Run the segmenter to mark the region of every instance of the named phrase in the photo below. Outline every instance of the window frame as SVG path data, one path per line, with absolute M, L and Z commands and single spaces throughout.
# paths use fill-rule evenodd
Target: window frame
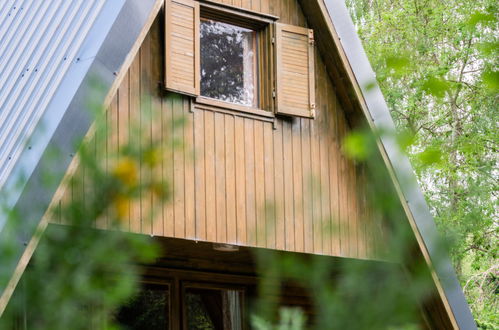
M 314 119 L 316 115 L 315 84 L 315 48 L 314 33 L 312 29 L 277 22 L 279 17 L 255 12 L 226 4 L 216 3 L 212 0 L 167 0 L 167 7 L 165 30 L 166 35 L 165 42 L 166 71 L 165 90 L 191 96 L 190 112 L 196 109 L 227 113 L 271 122 L 276 130 L 276 118 L 287 117 L 293 118 L 297 117 Z M 249 106 L 200 95 L 201 74 L 200 27 L 202 18 L 252 29 L 256 32 L 257 41 L 256 68 L 258 105 Z M 194 75 L 188 63 L 194 55 Z M 174 58 L 172 52 L 180 56 L 173 67 Z M 192 8 L 192 12 L 186 12 L 182 6 Z M 173 77 L 168 77 L 169 70 L 174 73 Z M 288 80 L 283 79 L 284 75 L 291 76 Z M 294 77 L 301 78 L 294 84 Z M 183 75 L 188 75 L 184 82 Z M 180 6 L 172 6 L 173 2 Z M 190 38 L 193 30 L 194 37 Z M 304 76 L 309 78 L 304 80 Z
M 216 100 L 220 102 L 233 104 L 242 106 L 243 107 L 258 108 L 260 101 L 260 88 L 258 64 L 259 64 L 259 54 L 260 44 L 259 31 L 252 28 L 249 28 L 219 20 L 215 20 L 210 18 L 206 18 L 201 16 L 200 19 L 200 31 L 203 21 L 209 21 L 224 24 L 229 24 L 236 27 L 246 29 L 252 31 L 254 38 L 252 44 L 254 52 L 253 58 L 251 62 L 253 77 L 252 77 L 254 89 L 256 94 L 251 105 L 247 105 L 233 102 L 225 101 L 215 98 L 211 98 L 202 94 L 202 91 L 200 90 L 199 96 L 212 100 Z M 203 60 L 202 49 L 200 49 L 200 59 L 202 63 Z M 201 63 L 200 69 L 202 72 L 203 68 Z M 202 82 L 200 82 L 200 89 L 202 89 Z M 200 81 L 202 78 L 202 74 L 200 74 Z M 201 41 L 200 46 L 201 48 Z
M 140 279 L 139 284 L 138 293 L 145 289 L 152 288 L 156 288 L 160 291 L 168 292 L 168 296 L 167 307 L 164 311 L 168 316 L 168 324 L 167 322 L 168 329 L 172 329 L 176 325 L 175 321 L 172 317 L 174 314 L 178 308 L 177 304 L 175 303 L 178 299 L 176 296 L 176 292 L 174 282 L 173 280 L 162 278 L 146 278 L 148 277 Z
M 207 0 L 199 0 L 200 8 L 200 16 L 199 20 L 206 19 L 234 25 L 254 30 L 256 33 L 256 39 L 257 50 L 255 59 L 256 63 L 255 77 L 256 75 L 257 106 L 248 106 L 240 104 L 228 102 L 200 95 L 195 98 L 194 103 L 194 107 L 204 109 L 208 107 L 220 109 L 224 109 L 266 117 L 274 118 L 275 102 L 274 104 L 275 86 L 274 42 L 274 37 L 275 23 L 279 18 L 275 16 L 259 13 L 224 4 L 217 3 Z
M 182 329 L 188 329 L 187 324 L 187 309 L 185 303 L 186 299 L 185 297 L 186 293 L 186 289 L 192 288 L 196 289 L 217 290 L 233 290 L 241 292 L 242 294 L 241 304 L 242 328 L 245 329 L 246 319 L 245 311 L 246 305 L 246 287 L 241 285 L 235 285 L 228 283 L 227 284 L 223 283 L 209 282 L 188 281 L 180 281 L 180 305 L 182 320 Z

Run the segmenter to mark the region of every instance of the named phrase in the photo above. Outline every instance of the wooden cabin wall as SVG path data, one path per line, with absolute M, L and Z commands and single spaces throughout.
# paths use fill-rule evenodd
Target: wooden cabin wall
M 277 118 L 275 128 L 271 122 L 242 115 L 237 112 L 219 112 L 197 109 L 190 113 L 191 104 L 188 97 L 162 91 L 163 71 L 163 16 L 161 13 L 147 36 L 107 112 L 107 125 L 116 132 L 104 144 L 104 158 L 128 139 L 130 125 L 138 124 L 141 130 L 140 139 L 159 139 L 164 143 L 172 143 L 172 137 L 183 143 L 183 147 L 174 149 L 160 171 L 153 173 L 145 166 L 140 166 L 140 179 L 155 176 L 171 182 L 174 190 L 171 203 L 160 206 L 154 194 L 144 193 L 140 196 L 140 202 L 129 205 L 129 222 L 125 225 L 128 231 L 155 235 L 271 248 L 282 250 L 361 258 L 375 257 L 375 243 L 379 240 L 380 232 L 366 203 L 366 180 L 365 169 L 343 155 L 341 151 L 342 141 L 350 129 L 320 54 L 316 53 L 316 94 L 317 112 L 316 119 L 298 118 L 287 119 Z M 220 2 L 278 16 L 281 22 L 306 27 L 307 23 L 296 0 L 225 0 Z M 145 105 L 160 108 L 160 117 L 153 120 L 143 115 Z M 185 115 L 186 125 L 173 133 L 171 121 Z M 70 186 L 63 199 L 84 198 L 85 191 L 75 192 Z M 142 218 L 153 208 L 158 210 L 152 220 Z M 106 218 L 99 220 L 98 227 L 106 229 Z M 78 170 L 75 175 L 86 175 Z

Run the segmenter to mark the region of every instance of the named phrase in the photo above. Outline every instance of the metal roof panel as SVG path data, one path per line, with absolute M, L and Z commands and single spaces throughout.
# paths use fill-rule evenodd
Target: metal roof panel
M 1 9 L 3 19 L 0 25 L 1 36 L 0 51 L 0 189 L 5 182 L 34 128 L 43 114 L 72 63 L 79 61 L 78 52 L 90 29 L 99 15 L 106 0 L 78 0 L 74 1 L 56 0 L 20 0 L 6 2 Z

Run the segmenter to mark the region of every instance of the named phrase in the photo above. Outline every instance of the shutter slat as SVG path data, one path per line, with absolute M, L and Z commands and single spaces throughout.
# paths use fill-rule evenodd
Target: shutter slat
M 314 117 L 315 113 L 314 109 L 315 105 L 314 58 L 313 31 L 308 29 L 284 24 L 276 23 L 276 106 L 278 114 L 306 117 Z
M 199 37 L 199 2 L 192 0 L 167 0 L 165 12 L 165 85 L 166 89 L 188 95 L 199 96 L 199 86 L 200 82 L 199 75 L 200 70 Z

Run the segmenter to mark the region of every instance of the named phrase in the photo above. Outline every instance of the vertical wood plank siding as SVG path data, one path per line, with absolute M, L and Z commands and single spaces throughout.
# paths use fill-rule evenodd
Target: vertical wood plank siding
M 128 205 L 129 220 L 124 229 L 140 233 L 272 248 L 284 250 L 341 256 L 368 258 L 375 256 L 374 242 L 381 239 L 375 235 L 373 212 L 366 205 L 365 170 L 344 156 L 340 150 L 342 141 L 350 129 L 320 55 L 316 53 L 316 119 L 300 118 L 276 119 L 275 128 L 271 122 L 240 116 L 236 113 L 224 113 L 198 109 L 191 113 L 189 97 L 163 91 L 160 84 L 163 80 L 163 31 L 160 17 L 156 20 L 128 72 L 107 114 L 107 125 L 117 130 L 103 145 L 97 136 L 95 142 L 97 148 L 104 146 L 110 152 L 117 149 L 129 139 L 129 130 L 131 123 L 139 123 L 141 131 L 140 138 L 149 141 L 159 139 L 163 145 L 181 145 L 166 156 L 159 172 L 151 173 L 147 166 L 141 166 L 139 179 L 144 180 L 151 176 L 170 182 L 173 189 L 172 203 L 157 206 L 160 201 L 149 193 L 142 193 L 139 202 Z M 306 27 L 306 21 L 296 0 L 222 0 L 218 2 L 279 16 L 282 23 Z M 160 109 L 160 118 L 152 120 L 146 114 L 150 106 Z M 90 193 L 73 191 L 70 186 L 63 201 Z M 180 129 L 173 130 L 172 122 L 183 115 L 186 124 Z M 144 217 L 150 209 L 156 209 L 152 223 Z M 99 219 L 97 226 L 105 229 L 107 219 Z

